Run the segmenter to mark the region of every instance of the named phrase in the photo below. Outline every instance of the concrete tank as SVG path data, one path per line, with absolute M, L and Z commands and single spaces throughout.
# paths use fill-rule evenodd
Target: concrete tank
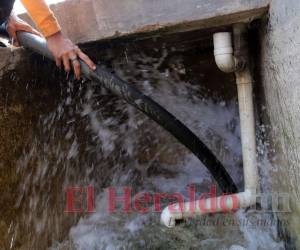
M 114 0 L 106 1 L 84 0 L 74 0 L 52 6 L 64 30 L 75 42 L 83 44 L 93 54 L 98 47 L 93 42 L 115 38 L 124 41 L 146 40 L 155 37 L 161 41 L 170 37 L 181 42 L 191 40 L 194 47 L 196 41 L 203 42 L 203 50 L 208 53 L 211 49 L 211 36 L 216 30 L 229 30 L 232 24 L 242 22 L 250 22 L 250 36 L 254 75 L 256 83 L 255 92 L 258 126 L 263 125 L 265 129 L 263 131 L 269 141 L 267 156 L 271 164 L 267 166 L 261 163 L 260 168 L 262 189 L 270 193 L 279 194 L 288 193 L 291 209 L 286 213 L 275 213 L 281 221 L 286 222 L 279 231 L 287 231 L 290 237 L 286 244 L 296 241 L 299 246 L 300 224 L 299 184 L 300 178 L 300 162 L 299 158 L 300 146 L 300 104 L 299 100 L 300 90 L 299 74 L 300 60 L 300 41 L 299 16 L 300 6 L 298 0 L 281 1 L 277 0 L 196 1 L 190 0 L 184 2 L 171 0 L 157 1 L 124 1 Z M 10 219 L 18 213 L 10 208 L 14 206 L 17 195 L 14 189 L 20 180 L 15 168 L 23 151 L 28 149 L 29 142 L 36 131 L 35 129 L 39 116 L 47 113 L 57 105 L 60 88 L 59 81 L 63 82 L 61 73 L 56 71 L 54 66 L 22 50 L 0 49 L 1 60 L 0 65 L 1 99 L 0 132 L 1 136 L 0 149 L 0 188 L 5 195 L 1 199 L 1 214 Z M 213 80 L 209 80 L 213 92 L 221 91 L 224 98 L 233 99 L 235 94 L 233 86 L 218 86 L 217 79 L 221 78 L 228 83 L 234 83 L 233 75 L 227 76 L 213 69 L 211 58 L 204 53 L 203 63 L 208 65 L 204 74 L 207 80 L 211 76 Z M 9 227 L 9 220 L 0 220 L 0 231 L 7 232 Z M 75 223 L 78 218 L 73 218 L 64 222 L 66 228 Z M 26 79 L 25 83 L 13 80 L 21 78 Z M 167 154 L 163 161 L 172 161 Z M 195 57 L 191 57 L 192 62 L 197 64 Z M 103 47 L 109 49 L 109 42 Z M 145 156 L 141 161 L 150 160 Z M 23 19 L 28 19 L 27 15 L 22 15 Z M 154 45 L 148 42 L 150 48 Z M 153 144 L 153 151 L 150 155 L 156 150 Z M 42 81 L 42 85 L 36 83 Z M 46 73 L 49 77 L 45 78 Z

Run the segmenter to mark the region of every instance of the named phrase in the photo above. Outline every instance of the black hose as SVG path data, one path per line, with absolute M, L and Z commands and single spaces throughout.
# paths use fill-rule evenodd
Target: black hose
M 82 72 L 86 77 L 92 81 L 99 83 L 127 102 L 132 105 L 145 114 L 150 118 L 155 121 L 179 140 L 184 145 L 194 153 L 199 159 L 205 165 L 219 185 L 223 192 L 231 192 L 229 193 L 237 192 L 237 188 L 232 179 L 222 164 L 203 142 L 181 122 L 164 108 L 142 93 L 131 84 L 124 81 L 109 71 L 99 67 L 93 72 L 84 62 L 80 60 Z M 48 58 L 53 60 L 53 56 L 48 49 L 45 40 L 35 35 L 23 32 L 18 32 L 18 39 L 23 46 L 36 52 Z

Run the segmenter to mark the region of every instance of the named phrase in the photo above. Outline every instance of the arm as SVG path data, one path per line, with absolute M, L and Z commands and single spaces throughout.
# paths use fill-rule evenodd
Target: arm
M 61 29 L 53 13 L 45 2 L 44 0 L 21 0 L 21 1 L 27 10 L 32 19 L 41 32 L 46 38 L 53 35 L 58 32 L 62 30 Z
M 48 47 L 52 53 L 56 61 L 56 64 L 59 68 L 63 64 L 66 72 L 70 72 L 71 66 L 74 70 L 75 75 L 78 80 L 81 74 L 80 65 L 78 58 L 82 59 L 86 63 L 88 64 L 91 69 L 95 70 L 96 66 L 90 59 L 87 55 L 86 55 L 75 45 L 66 37 L 62 34 L 61 29 L 53 13 L 45 2 L 44 0 L 21 0 L 23 4 L 27 10 L 32 19 L 45 37 L 46 38 Z M 8 30 L 11 36 L 16 36 L 16 31 L 21 30 L 33 33 L 38 33 L 32 29 L 29 25 L 23 22 L 22 28 L 20 25 L 16 25 L 16 23 L 20 22 L 20 19 L 13 19 L 9 21 Z

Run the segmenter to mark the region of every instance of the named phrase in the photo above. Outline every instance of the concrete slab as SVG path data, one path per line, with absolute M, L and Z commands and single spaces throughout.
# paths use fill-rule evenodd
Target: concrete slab
M 59 21 L 65 33 L 76 43 L 84 43 L 103 39 L 159 30 L 161 32 L 183 31 L 196 29 L 207 28 L 230 24 L 242 21 L 248 21 L 262 16 L 267 11 L 270 0 L 165 0 L 89 0 L 73 0 L 56 4 L 51 6 Z M 21 16 L 28 20 L 25 14 Z

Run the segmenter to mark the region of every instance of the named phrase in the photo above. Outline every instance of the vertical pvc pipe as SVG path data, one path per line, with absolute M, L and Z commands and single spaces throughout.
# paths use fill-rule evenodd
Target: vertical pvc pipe
M 258 183 L 258 173 L 256 157 L 256 147 L 255 124 L 253 98 L 253 82 L 249 66 L 248 54 L 246 38 L 246 24 L 238 24 L 234 26 L 234 34 L 236 49 L 236 54 L 242 57 L 246 64 L 242 63 L 238 59 L 234 57 L 231 51 L 233 51 L 230 36 L 226 33 L 214 34 L 214 40 L 215 50 L 216 64 L 225 72 L 231 72 L 235 71 L 238 95 L 241 133 L 241 138 L 243 158 L 243 167 L 245 187 L 243 192 L 235 194 L 191 202 L 187 202 L 183 204 L 178 204 L 169 206 L 164 209 L 161 215 L 161 222 L 168 227 L 174 227 L 176 224 L 176 220 L 180 220 L 209 213 L 227 212 L 241 208 L 246 208 L 256 203 L 256 191 Z M 243 65 L 243 69 L 240 71 L 238 65 Z

